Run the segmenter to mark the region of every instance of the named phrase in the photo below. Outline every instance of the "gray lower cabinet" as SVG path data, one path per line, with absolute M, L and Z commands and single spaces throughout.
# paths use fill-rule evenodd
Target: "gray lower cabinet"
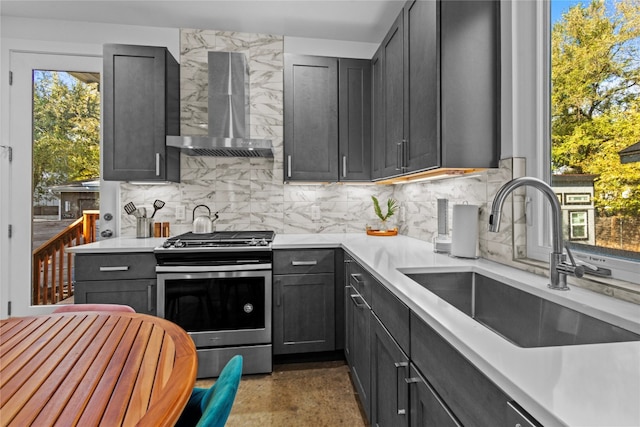
M 329 351 L 335 350 L 335 254 L 333 249 L 325 250 L 276 250 L 273 254 L 274 291 L 273 316 L 273 351 L 275 355 Z
M 103 117 L 103 168 L 102 175 L 105 180 L 169 181 L 180 182 L 180 153 L 178 149 L 166 146 L 166 135 L 179 135 L 179 101 L 179 64 L 165 47 L 106 44 L 103 49 L 103 86 L 102 93 L 104 106 Z
M 370 181 L 371 117 L 371 86 L 370 61 L 355 59 L 284 54 L 284 145 L 285 181 Z
M 141 313 L 156 315 L 156 276 L 155 269 L 156 261 L 153 253 L 117 253 L 115 254 L 75 254 L 75 265 L 74 303 L 80 304 L 89 303 L 124 304 L 132 307 L 136 312 Z
M 345 355 L 350 368 L 352 379 L 361 404 L 368 418 L 371 419 L 371 389 L 370 356 L 371 310 L 367 302 L 354 286 L 350 285 L 345 287 Z
M 509 425 L 507 415 L 507 404 L 511 399 L 435 331 L 422 320 L 412 313 L 411 318 L 411 360 L 433 388 L 437 394 L 459 421 L 464 425 L 481 427 L 485 426 L 489 427 Z
M 431 386 L 418 371 L 412 363 L 410 366 L 410 378 L 407 380 L 410 385 L 410 427 L 460 427 L 462 426 Z M 517 424 L 508 424 L 514 426 Z
M 372 315 L 371 328 L 371 422 L 372 426 L 409 426 L 409 391 L 405 380 L 409 374 L 409 357 L 405 354 L 377 316 Z

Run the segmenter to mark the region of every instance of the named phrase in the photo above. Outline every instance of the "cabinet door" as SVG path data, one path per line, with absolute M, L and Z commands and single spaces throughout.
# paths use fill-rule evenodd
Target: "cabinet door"
M 168 134 L 179 135 L 179 65 L 165 47 L 118 45 L 105 45 L 103 50 L 104 78 L 103 101 L 104 105 L 103 122 L 103 176 L 105 180 L 180 181 L 180 152 L 175 148 L 167 148 L 165 141 Z
M 156 315 L 156 279 L 142 279 L 138 280 L 93 281 L 79 281 L 74 284 L 74 302 L 80 304 L 121 304 L 131 306 L 136 312 L 147 314 Z
M 381 88 L 374 89 L 374 93 L 380 92 L 376 103 L 381 102 L 381 111 L 376 113 L 376 119 L 384 121 L 382 125 L 376 125 L 376 129 L 383 131 L 374 139 L 374 162 L 375 176 L 385 178 L 402 174 L 404 161 L 402 157 L 404 136 L 404 59 L 403 13 L 401 12 L 394 23 L 381 45 L 378 57 L 381 74 L 380 79 L 375 79 L 374 84 L 381 84 Z
M 345 287 L 345 323 L 346 321 L 345 351 L 349 365 L 353 381 L 361 403 L 368 418 L 371 419 L 370 375 L 370 333 L 371 313 L 370 308 L 366 302 L 352 286 Z
M 274 343 L 273 341 L 274 354 L 283 354 L 326 351 L 333 351 L 335 347 L 335 311 L 334 274 L 305 274 L 303 275 L 279 275 L 274 277 Z
M 381 45 L 374 55 L 371 61 L 372 83 L 372 157 L 371 162 L 372 164 L 371 177 L 374 180 L 383 178 L 383 162 L 386 143 L 383 96 L 384 92 L 383 87 L 383 79 L 382 60 L 383 48 Z
M 437 167 L 440 163 L 439 116 L 439 96 L 438 43 L 439 21 L 438 16 L 439 2 L 431 1 L 415 1 L 407 3 L 404 9 L 405 52 L 404 56 L 405 88 L 404 128 L 405 132 L 405 172 L 413 172 Z
M 456 417 L 463 425 L 484 426 L 488 427 L 508 425 L 506 408 L 509 397 L 435 331 L 412 312 L 410 325 L 411 343 L 411 359 Z
M 338 58 L 317 57 L 285 54 L 284 75 L 284 106 L 285 112 L 284 149 L 285 181 L 338 181 Z
M 427 381 L 422 377 L 413 364 L 411 364 L 410 393 L 410 423 L 411 427 L 461 427 L 461 425 Z
M 376 316 L 372 316 L 371 353 L 371 423 L 375 426 L 408 426 L 409 420 L 409 410 L 408 387 L 405 379 L 409 377 L 409 360 Z
M 441 6 L 441 23 L 440 27 L 441 41 L 441 84 L 442 146 L 443 150 L 442 167 L 497 167 L 499 154 L 500 92 L 500 77 L 499 2 L 491 1 L 442 1 Z
M 371 61 L 367 60 L 349 59 L 340 58 L 339 63 L 339 149 L 340 153 L 339 157 L 340 181 L 369 181 L 371 177 L 371 150 L 372 146 L 371 135 Z

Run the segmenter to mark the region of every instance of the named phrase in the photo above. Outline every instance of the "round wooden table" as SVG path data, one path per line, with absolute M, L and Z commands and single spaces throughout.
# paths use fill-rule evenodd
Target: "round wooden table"
M 145 314 L 123 313 L 82 312 L 5 319 L 0 322 L 0 425 L 48 425 L 79 426 L 106 425 L 170 426 L 175 423 L 189 398 L 196 379 L 197 359 L 195 347 L 192 340 L 182 328 L 166 320 Z

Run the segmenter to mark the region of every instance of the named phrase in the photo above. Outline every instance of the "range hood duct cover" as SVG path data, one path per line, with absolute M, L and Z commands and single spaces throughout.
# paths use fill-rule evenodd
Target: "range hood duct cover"
M 208 136 L 167 136 L 166 145 L 179 148 L 186 154 L 194 156 L 247 157 L 274 157 L 271 140 L 249 138 L 249 92 L 249 74 L 245 54 L 236 52 L 208 52 Z

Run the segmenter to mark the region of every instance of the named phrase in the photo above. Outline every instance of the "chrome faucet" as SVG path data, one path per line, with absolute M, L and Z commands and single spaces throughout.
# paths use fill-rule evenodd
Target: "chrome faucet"
M 576 277 L 582 277 L 584 274 L 584 266 L 577 266 L 568 247 L 566 249 L 572 263 L 567 263 L 564 253 L 564 249 L 562 229 L 562 213 L 560 204 L 556 195 L 551 187 L 543 181 L 532 177 L 516 178 L 508 182 L 499 189 L 493 201 L 491 213 L 489 221 L 489 231 L 498 233 L 502 207 L 505 199 L 512 191 L 521 186 L 530 186 L 539 190 L 544 194 L 551 205 L 552 215 L 552 251 L 550 255 L 550 282 L 547 287 L 556 290 L 569 290 L 566 280 L 567 273 Z

